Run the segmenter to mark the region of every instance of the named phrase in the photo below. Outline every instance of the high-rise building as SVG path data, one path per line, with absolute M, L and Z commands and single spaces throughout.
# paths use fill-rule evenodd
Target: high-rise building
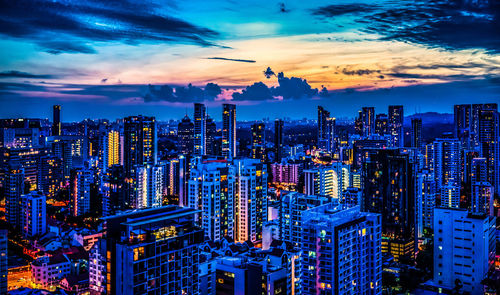
M 494 196 L 494 190 L 492 186 L 487 182 L 474 182 L 471 189 L 472 197 L 472 212 L 477 213 L 483 213 L 490 216 L 494 216 L 494 208 L 493 204 Z
M 70 208 L 72 216 L 77 216 L 84 215 L 90 212 L 91 185 L 94 181 L 94 177 L 93 172 L 89 167 L 82 167 L 73 170 L 72 173 L 70 183 Z
M 207 114 L 206 123 L 206 154 L 215 156 L 217 155 L 221 155 L 221 153 L 220 146 L 216 143 L 218 143 L 217 136 L 217 131 L 216 124 L 213 119 L 209 116 Z
M 420 118 L 413 118 L 411 121 L 411 127 L 412 125 L 411 134 L 411 147 L 418 148 L 418 149 L 422 148 L 423 144 L 422 131 L 422 119 Z
M 181 153 L 186 154 L 191 154 L 193 151 L 193 147 L 194 125 L 190 119 L 186 114 L 185 116 L 178 125 L 177 137 L 178 139 L 178 148 Z
M 470 183 L 480 182 L 484 182 L 488 181 L 487 168 L 487 163 L 486 158 L 473 158 L 472 161 L 470 175 Z
M 254 123 L 256 124 L 252 124 L 251 128 L 252 134 L 252 158 L 261 160 L 264 158 L 265 148 L 265 124 L 263 123 Z
M 135 197 L 132 203 L 132 207 L 138 209 L 153 207 L 158 207 L 162 205 L 163 197 L 163 185 L 164 167 L 157 165 L 142 165 L 136 167 L 136 178 Z
M 199 156 L 207 154 L 206 153 L 206 109 L 205 105 L 200 103 L 195 103 L 194 106 L 194 154 Z
M 7 294 L 8 286 L 8 231 L 5 229 L 0 229 L 0 294 Z
M 442 187 L 451 184 L 456 186 L 460 184 L 460 150 L 461 146 L 459 141 L 457 139 L 437 138 L 433 144 L 433 168 L 432 170 L 435 176 L 437 187 L 438 185 L 438 191 Z
M 431 229 L 433 228 L 434 210 L 436 206 L 437 191 L 436 190 L 436 183 L 433 176 L 428 171 L 424 171 L 420 173 L 417 179 L 418 183 L 418 188 L 417 192 L 421 195 L 420 199 L 422 204 L 422 231 L 419 232 L 419 236 L 420 238 L 424 228 Z
M 6 218 L 7 222 L 11 224 L 15 228 L 20 229 L 22 225 L 21 224 L 21 209 L 20 205 L 21 199 L 21 195 L 24 194 L 24 180 L 25 182 L 24 169 L 17 163 L 11 161 L 8 166 L 5 176 L 4 184 L 3 185 L 5 197 Z
M 127 190 L 131 187 L 126 183 L 126 177 L 122 166 L 115 165 L 109 168 L 106 173 L 102 178 L 100 191 L 102 195 L 102 206 L 103 216 L 108 216 L 113 215 L 121 211 L 132 208 L 129 198 L 128 199 L 129 194 Z
M 481 142 L 480 137 L 480 130 L 481 128 L 480 123 L 480 119 L 481 111 L 486 110 L 497 112 L 498 111 L 498 107 L 496 103 L 489 103 L 487 104 L 473 104 L 472 106 L 471 117 L 471 145 L 474 147 L 479 147 Z
M 268 221 L 267 190 L 267 166 L 259 160 L 251 159 L 238 159 L 233 162 L 236 168 L 235 216 L 236 228 L 235 241 L 243 242 L 249 240 L 253 242 L 262 241 L 262 231 L 264 223 Z
M 482 109 L 479 114 L 479 142 L 482 155 L 486 160 L 488 182 L 493 186 L 496 191 L 500 191 L 500 148 L 499 135 L 500 137 L 499 128 L 499 115 L 497 111 L 493 109 Z
M 305 185 L 304 189 L 304 193 L 310 195 L 325 195 L 338 200 L 342 197 L 343 191 L 349 186 L 350 180 L 350 166 L 339 162 L 334 162 L 332 165 L 328 166 L 304 170 L 304 181 Z
M 124 118 L 124 165 L 125 171 L 128 177 L 132 177 L 135 176 L 135 170 L 136 165 L 155 165 L 157 161 L 157 134 L 156 121 L 154 117 L 134 116 Z
M 103 242 L 97 244 L 93 257 L 97 259 L 90 261 L 90 269 L 103 271 L 93 271 L 90 289 L 95 290 L 102 290 L 104 294 L 190 294 L 199 295 L 199 249 L 204 240 L 203 231 L 197 224 L 195 216 L 197 211 L 190 208 L 184 208 L 176 206 L 167 206 L 165 207 L 151 208 L 133 211 L 127 213 L 103 218 Z
M 302 165 L 298 163 L 271 163 L 272 183 L 279 186 L 287 188 L 287 189 L 298 186 L 300 176 L 302 172 Z
M 121 136 L 119 131 L 115 130 L 111 130 L 107 132 L 107 137 L 106 144 L 105 148 L 107 156 L 107 167 L 110 167 L 114 165 L 118 165 L 122 164 L 121 161 Z
M 363 106 L 361 115 L 362 123 L 363 129 L 362 127 L 363 135 L 365 137 L 369 136 L 373 134 L 375 130 L 375 111 L 374 107 L 364 107 Z
M 53 197 L 58 191 L 62 186 L 63 182 L 63 171 L 62 162 L 60 158 L 52 156 L 42 156 L 39 161 L 38 172 L 38 190 L 44 194 L 48 197 Z
M 403 128 L 404 118 L 404 110 L 402 105 L 390 105 L 388 109 L 389 126 L 390 138 L 390 145 L 393 147 L 404 147 L 404 132 Z
M 473 123 L 472 119 L 471 106 L 470 104 L 464 104 L 460 105 L 454 105 L 454 134 L 455 138 L 458 138 L 461 143 L 463 147 L 469 147 L 471 138 L 471 126 Z
M 281 162 L 281 160 L 283 156 L 283 135 L 284 121 L 280 119 L 276 119 L 275 121 L 274 138 L 275 158 L 275 162 Z
M 397 262 L 401 256 L 412 257 L 414 256 L 416 236 L 415 221 L 417 212 L 415 191 L 416 192 L 414 169 L 410 155 L 402 152 L 396 148 L 390 149 L 375 149 L 371 151 L 365 159 L 363 164 L 362 175 L 363 191 L 362 210 L 367 212 L 378 213 L 382 214 L 382 234 L 383 232 L 382 249 L 382 253 L 390 253 Z
M 282 193 L 279 220 L 279 232 L 282 240 L 293 244 L 294 247 L 301 248 L 303 228 L 303 215 L 308 210 L 334 201 L 330 198 L 325 196 L 312 195 L 308 195 L 297 192 L 286 192 L 286 191 Z
M 441 207 L 454 208 L 459 208 L 460 206 L 460 186 L 452 183 L 449 183 L 449 184 L 442 186 L 440 190 L 441 200 Z
M 46 198 L 43 194 L 33 191 L 28 194 L 21 196 L 21 201 L 22 231 L 23 235 L 27 238 L 31 238 L 35 236 L 40 236 L 46 233 L 47 228 L 46 219 Z
M 484 214 L 478 214 L 470 213 L 463 209 L 441 208 L 436 208 L 434 214 L 434 271 L 433 282 L 439 286 L 450 290 L 455 288 L 457 283 L 462 286 L 461 291 L 474 295 L 484 294 L 484 287 L 481 282 L 486 278 L 488 271 L 493 270 L 494 266 L 495 248 L 495 219 Z
M 232 104 L 223 104 L 223 108 L 222 117 L 223 121 L 222 138 L 222 155 L 227 159 L 231 159 L 235 158 L 237 153 L 236 148 L 236 105 Z
M 382 294 L 382 265 L 381 242 L 381 218 L 379 214 L 360 212 L 359 206 L 343 210 L 336 208 L 332 203 L 311 209 L 304 213 L 302 236 L 302 265 L 303 269 L 302 284 L 304 294 Z
M 206 234 L 211 240 L 218 240 L 226 236 L 234 238 L 234 208 L 236 179 L 235 178 L 236 171 L 234 166 L 229 164 L 226 160 L 203 160 L 198 157 L 192 160 L 188 184 L 188 206 L 201 211 L 198 215 L 200 223 Z
M 337 143 L 338 139 L 337 134 L 336 119 L 332 117 L 328 117 L 326 123 L 326 138 L 325 140 L 326 146 L 322 147 L 323 148 L 327 151 L 331 153 L 335 152 L 337 148 Z
M 53 108 L 53 119 L 52 132 L 52 136 L 57 136 L 61 135 L 61 106 L 59 105 L 54 105 Z
M 330 116 L 330 112 L 325 109 L 321 106 L 317 107 L 318 116 L 317 123 L 318 127 L 317 146 L 320 147 L 324 146 L 326 141 L 328 137 L 328 125 L 327 121 Z
M 375 134 L 382 136 L 389 134 L 389 119 L 387 115 L 382 113 L 376 115 L 375 124 Z

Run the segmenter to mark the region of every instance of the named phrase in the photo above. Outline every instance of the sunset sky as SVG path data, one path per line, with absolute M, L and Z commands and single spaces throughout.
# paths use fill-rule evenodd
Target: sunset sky
M 135 114 L 153 115 L 160 119 L 179 119 L 186 111 L 192 115 L 192 102 L 205 101 L 210 112 L 218 121 L 221 102 L 232 101 L 238 105 L 238 118 L 248 120 L 270 117 L 314 118 L 316 104 L 324 105 L 337 117 L 353 117 L 360 106 L 375 106 L 379 112 L 385 112 L 388 104 L 404 104 L 408 115 L 417 111 L 451 112 L 454 103 L 500 102 L 500 13 L 498 1 L 425 1 L 385 0 L 277 1 L 268 0 L 238 1 L 136 1 L 114 0 L 48 1 L 0 0 L 0 117 L 49 117 L 52 104 L 62 104 L 64 121 L 103 117 L 112 119 Z

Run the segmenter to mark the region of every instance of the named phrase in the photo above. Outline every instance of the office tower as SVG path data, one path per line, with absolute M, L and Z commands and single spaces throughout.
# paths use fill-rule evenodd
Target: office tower
M 334 201 L 330 197 L 315 195 L 308 195 L 297 192 L 282 192 L 280 203 L 281 203 L 279 219 L 279 232 L 282 240 L 293 244 L 294 247 L 301 248 L 303 228 L 303 215 L 308 210 Z
M 281 162 L 281 161 L 283 154 L 283 135 L 284 121 L 280 119 L 276 119 L 275 121 L 274 138 L 275 158 L 275 162 Z
M 263 123 L 254 123 L 256 124 L 252 124 L 251 128 L 252 134 L 252 158 L 257 159 L 263 160 L 264 159 L 265 149 L 265 124 Z
M 194 125 L 190 119 L 186 114 L 184 117 L 178 125 L 177 137 L 178 139 L 178 148 L 181 153 L 186 154 L 191 154 L 193 151 L 193 149 Z
M 349 186 L 350 178 L 349 174 L 350 169 L 349 166 L 340 162 L 336 162 L 329 166 L 314 168 L 312 169 L 304 170 L 304 180 L 305 184 L 304 193 L 310 195 L 325 195 L 337 200 L 341 197 L 344 190 Z
M 61 135 L 61 106 L 59 105 L 54 105 L 53 108 L 53 119 L 52 132 L 52 136 L 57 136 Z
M 427 171 L 423 171 L 419 176 L 418 181 L 419 189 L 418 191 L 421 195 L 420 199 L 422 203 L 422 229 L 433 229 L 434 209 L 436 206 L 437 191 L 436 190 L 436 183 L 433 176 Z
M 234 216 L 235 187 L 236 183 L 235 174 L 236 174 L 235 167 L 229 164 L 224 160 L 203 160 L 199 158 L 194 158 L 191 164 L 192 168 L 191 167 L 188 184 L 188 206 L 201 211 L 197 216 L 207 236 L 212 240 L 219 240 L 226 236 L 234 238 Z
M 93 255 L 101 259 L 90 261 L 90 269 L 99 269 L 99 266 L 104 266 L 102 275 L 92 281 L 91 290 L 99 289 L 99 286 L 105 286 L 103 294 L 191 294 L 196 295 L 200 294 L 198 274 L 199 268 L 199 249 L 204 240 L 203 231 L 196 223 L 196 210 L 174 206 L 166 206 L 164 207 L 143 209 L 122 214 L 103 218 L 103 243 L 98 243 L 96 249 L 100 255 Z
M 136 209 L 140 209 L 152 207 L 157 207 L 162 205 L 163 197 L 163 183 L 164 167 L 157 165 L 144 165 L 136 167 L 136 178 L 135 197 L 132 203 L 132 207 Z
M 455 138 L 458 138 L 461 143 L 463 147 L 469 147 L 471 138 L 471 125 L 473 124 L 471 114 L 472 116 L 471 109 L 471 104 L 464 104 L 462 105 L 454 105 L 454 134 Z
M 337 148 L 337 143 L 338 139 L 337 134 L 336 119 L 332 117 L 328 117 L 326 121 L 326 137 L 325 142 L 326 146 L 322 147 L 323 148 L 327 151 L 331 153 L 335 152 Z
M 287 189 L 294 188 L 298 185 L 300 176 L 302 172 L 302 165 L 297 163 L 273 163 L 271 165 L 272 181 L 273 185 L 279 186 Z
M 449 183 L 449 184 L 442 186 L 440 191 L 441 193 L 441 207 L 455 208 L 459 208 L 460 206 L 460 186 L 452 183 Z
M 39 236 L 44 235 L 47 229 L 46 218 L 46 198 L 43 194 L 33 191 L 28 194 L 21 196 L 21 216 L 22 232 L 25 238 L 31 238 L 35 236 Z
M 338 203 L 348 206 L 348 207 L 359 206 L 361 205 L 362 195 L 362 191 L 360 188 L 352 187 L 347 187 L 343 193 L 341 198 Z
M 401 256 L 414 257 L 416 235 L 415 226 L 417 208 L 416 207 L 414 168 L 410 160 L 411 156 L 393 147 L 393 149 L 377 149 L 369 153 L 363 164 L 362 175 L 363 191 L 362 210 L 367 212 L 378 213 L 382 214 L 382 224 L 383 242 L 382 252 L 391 254 L 397 262 Z
M 304 213 L 304 218 L 302 236 L 302 265 L 303 269 L 302 284 L 304 294 L 382 294 L 382 266 L 381 243 L 381 218 L 379 214 L 360 212 L 359 206 L 343 210 L 337 209 L 332 203 L 311 209 Z
M 480 282 L 486 277 L 489 270 L 493 270 L 494 266 L 495 248 L 495 218 L 490 217 L 483 214 L 478 214 L 470 213 L 464 209 L 436 208 L 434 213 L 435 217 L 434 222 L 434 270 L 433 281 L 441 287 L 450 290 L 455 288 L 457 281 L 463 287 L 459 290 L 474 295 L 483 294 L 484 287 Z
M 438 189 L 449 184 L 458 185 L 460 184 L 460 146 L 461 148 L 460 142 L 456 139 L 449 139 L 437 138 L 433 144 L 433 173 L 434 173 Z
M 206 153 L 206 108 L 204 104 L 199 103 L 195 103 L 194 106 L 194 154 L 199 156 L 207 154 Z
M 121 144 L 121 139 L 120 132 L 115 130 L 111 130 L 107 132 L 106 140 L 106 144 L 104 148 L 106 151 L 107 158 L 106 162 L 107 166 L 106 169 L 114 165 L 121 165 L 121 147 L 120 142 Z
M 12 162 L 8 164 L 8 169 L 6 172 L 3 186 L 4 190 L 5 198 L 6 218 L 7 222 L 11 224 L 15 228 L 20 229 L 22 225 L 21 224 L 21 209 L 20 207 L 21 195 L 24 194 L 24 183 L 25 179 L 24 170 L 18 163 Z
M 500 191 L 500 161 L 499 124 L 499 115 L 497 111 L 492 109 L 481 110 L 479 114 L 479 142 L 482 155 L 486 160 L 488 182 L 493 186 L 496 191 Z
M 116 214 L 117 212 L 132 208 L 128 198 L 129 192 L 126 190 L 130 187 L 126 182 L 126 177 L 122 166 L 115 165 L 109 168 L 106 173 L 103 177 L 101 183 L 101 188 L 103 212 L 103 216 L 108 216 Z
M 217 144 L 217 131 L 216 124 L 213 119 L 209 116 L 207 114 L 206 123 L 206 151 L 207 155 L 220 155 L 221 151 L 218 149 L 219 147 Z
M 368 136 L 372 135 L 374 133 L 375 125 L 375 111 L 374 107 L 363 107 L 362 110 L 361 116 L 362 120 L 363 132 L 363 136 L 367 137 Z
M 235 214 L 236 230 L 235 237 L 235 241 L 243 242 L 249 240 L 253 242 L 261 241 L 263 225 L 268 219 L 267 192 L 267 165 L 263 164 L 260 160 L 250 159 L 239 159 L 232 162 L 236 168 L 236 173 Z
M 486 110 L 497 112 L 498 108 L 497 104 L 495 103 L 490 103 L 488 104 L 473 104 L 472 106 L 471 119 L 471 145 L 474 147 L 479 147 L 481 142 L 480 137 L 480 130 L 481 128 L 480 123 L 480 119 L 481 111 Z
M 412 125 L 411 134 L 411 147 L 413 147 L 419 149 L 423 146 L 422 131 L 422 119 L 420 118 L 413 118 L 411 121 L 411 127 Z
M 94 178 L 93 171 L 87 166 L 72 170 L 70 184 L 70 208 L 72 216 L 77 216 L 84 215 L 90 212 L 91 185 L 94 183 Z
M 236 148 L 236 105 L 232 104 L 223 104 L 223 109 L 222 118 L 223 122 L 222 137 L 222 155 L 227 159 L 231 159 L 235 158 L 237 153 Z
M 0 294 L 7 294 L 8 284 L 8 230 L 4 229 L 0 229 Z
M 494 190 L 492 186 L 487 182 L 473 182 L 471 191 L 472 195 L 472 212 L 477 213 L 483 213 L 490 216 L 494 216 L 494 208 L 493 204 L 494 198 Z
M 329 131 L 330 127 L 328 125 L 328 120 L 330 117 L 330 112 L 325 109 L 321 106 L 317 107 L 318 116 L 317 123 L 318 127 L 317 144 L 316 146 L 320 148 L 325 148 L 327 145 Z
M 375 134 L 382 136 L 389 134 L 389 119 L 387 116 L 387 114 L 378 114 L 376 115 L 375 124 Z
M 403 128 L 404 118 L 404 111 L 402 105 L 390 105 L 388 109 L 389 126 L 390 138 L 390 145 L 393 147 L 404 147 L 404 132 Z
M 134 116 L 124 118 L 124 165 L 125 171 L 128 177 L 132 177 L 135 176 L 135 166 L 138 165 L 147 165 L 145 164 L 155 165 L 157 160 L 157 136 L 156 121 L 154 117 Z
M 39 161 L 38 174 L 38 190 L 48 197 L 54 197 L 59 190 L 62 186 L 63 182 L 63 171 L 62 162 L 60 158 L 51 156 L 42 156 Z

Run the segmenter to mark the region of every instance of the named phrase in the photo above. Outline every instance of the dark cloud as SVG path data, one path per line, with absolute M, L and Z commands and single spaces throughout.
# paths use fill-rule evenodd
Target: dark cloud
M 344 75 L 354 76 L 358 76 L 369 75 L 377 73 L 380 74 L 381 72 L 380 70 L 362 69 L 350 70 L 345 68 L 341 70 Z
M 232 95 L 233 100 L 237 101 L 241 101 L 264 100 L 273 100 L 274 98 L 271 90 L 268 86 L 261 82 L 257 82 L 252 85 L 248 86 L 240 92 L 234 92 Z
M 194 25 L 166 14 L 167 10 L 150 3 L 142 3 L 131 1 L 99 1 L 95 0 L 79 1 L 21 0 L 16 1 L 0 0 L 0 34 L 11 37 L 28 39 L 45 48 L 47 52 L 55 54 L 65 52 L 96 53 L 89 43 L 115 41 L 130 44 L 135 44 L 151 42 L 160 43 L 165 42 L 197 44 L 203 46 L 214 46 L 213 39 L 217 37 L 218 33 L 212 30 Z
M 286 4 L 284 2 L 280 2 L 279 4 L 278 2 L 279 7 L 279 11 L 282 13 L 288 13 L 290 10 L 286 8 Z
M 36 74 L 18 71 L 12 70 L 14 71 L 8 71 L 0 72 L 0 78 L 22 78 L 41 79 L 49 79 L 56 78 L 52 75 L 44 74 Z
M 263 72 L 266 78 L 269 79 L 274 76 L 276 76 L 275 72 L 269 67 Z
M 440 1 L 421 0 L 413 1 L 403 0 L 401 1 L 386 1 L 379 5 L 372 5 L 368 6 L 360 4 L 338 5 L 330 5 L 316 9 L 313 14 L 323 17 L 330 18 L 349 13 L 358 15 L 357 22 L 365 26 L 361 31 L 382 35 L 384 40 L 396 40 L 421 44 L 431 47 L 438 47 L 452 50 L 463 49 L 483 48 L 491 52 L 500 52 L 500 1 L 496 0 L 473 1 L 469 0 L 447 0 Z
M 108 80 L 108 78 L 103 78 L 102 80 L 101 78 L 101 83 L 106 83 Z
M 241 59 L 224 58 L 222 57 L 207 57 L 206 59 L 216 60 L 231 61 L 240 62 L 249 63 L 253 63 L 257 62 L 255 60 Z
M 215 99 L 218 95 L 222 93 L 221 88 L 216 84 L 212 83 L 208 83 L 204 88 L 197 87 L 190 84 L 186 87 L 181 86 L 174 88 L 168 85 L 159 86 L 148 85 L 148 89 L 147 93 L 144 97 L 144 102 L 159 101 L 182 102 L 200 102 L 206 100 L 211 100 Z

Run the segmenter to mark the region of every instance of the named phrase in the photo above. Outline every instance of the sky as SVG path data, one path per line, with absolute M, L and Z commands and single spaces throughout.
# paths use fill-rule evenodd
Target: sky
M 139 114 L 156 116 L 160 120 L 179 119 L 186 113 L 192 116 L 192 102 L 205 102 L 210 115 L 219 121 L 222 103 L 237 103 L 238 120 L 252 120 L 268 117 L 315 118 L 317 105 L 323 105 L 336 117 L 353 117 L 362 106 L 375 106 L 377 112 L 387 112 L 387 104 L 403 104 L 406 114 L 431 111 L 451 113 L 453 104 L 462 103 L 500 102 L 500 0 L 374 0 L 286 1 L 260 0 L 246 1 L 106 0 L 61 0 L 0 0 L 0 117 L 50 117 L 53 103 L 62 105 L 62 117 L 66 122 L 88 118 L 116 118 Z

